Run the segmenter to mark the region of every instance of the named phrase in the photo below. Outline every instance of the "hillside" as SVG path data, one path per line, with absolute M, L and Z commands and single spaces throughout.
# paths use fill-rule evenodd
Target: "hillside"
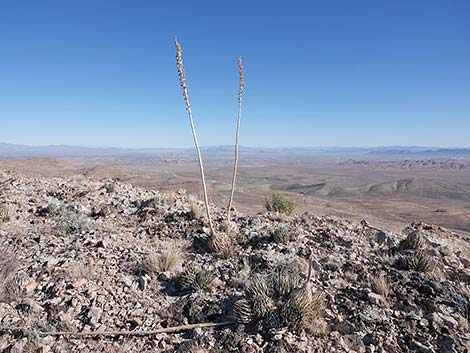
M 470 316 L 470 240 L 440 227 L 419 223 L 412 224 L 400 234 L 377 228 L 365 222 L 356 222 L 306 213 L 288 216 L 266 212 L 249 216 L 235 213 L 233 222 L 223 221 L 223 210 L 213 207 L 218 233 L 228 234 L 232 247 L 224 254 L 214 254 L 207 246 L 208 231 L 200 202 L 196 203 L 183 191 L 165 194 L 124 183 L 102 178 L 92 169 L 94 176 L 28 177 L 14 172 L 0 171 L 0 352 L 11 352 L 330 352 L 464 352 L 470 350 L 469 320 Z M 121 335 L 83 337 L 49 334 L 58 331 L 69 333 L 123 331 L 138 332 L 205 322 L 226 323 L 220 326 L 141 336 Z M 291 306 L 301 289 L 309 295 L 306 306 Z M 309 262 L 314 276 L 307 282 Z

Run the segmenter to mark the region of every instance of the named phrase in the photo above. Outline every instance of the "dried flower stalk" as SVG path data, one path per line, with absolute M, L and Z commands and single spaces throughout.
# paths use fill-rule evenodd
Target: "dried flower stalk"
M 233 173 L 232 182 L 231 192 L 229 202 L 227 215 L 227 219 L 230 220 L 231 211 L 233 202 L 237 172 L 238 164 L 238 153 L 239 135 L 240 123 L 242 107 L 242 102 L 243 94 L 245 83 L 245 74 L 243 65 L 241 57 L 238 58 L 239 77 L 239 81 L 238 104 L 238 112 L 236 133 L 235 146 L 235 152 Z
M 195 129 L 190 102 L 185 73 L 183 63 L 182 50 L 181 46 L 175 36 L 176 58 L 176 64 L 178 72 L 180 83 L 183 93 L 183 95 L 188 113 L 193 138 L 198 158 L 199 164 L 200 173 L 203 189 L 205 206 L 211 233 L 215 234 L 210 213 L 208 197 L 202 158 Z

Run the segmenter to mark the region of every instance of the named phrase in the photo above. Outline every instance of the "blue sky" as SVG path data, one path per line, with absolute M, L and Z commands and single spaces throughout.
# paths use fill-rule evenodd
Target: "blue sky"
M 184 58 L 197 132 L 202 145 L 233 144 L 236 119 L 238 74 L 236 64 L 237 55 L 243 56 L 246 72 L 246 85 L 240 142 L 245 146 L 365 146 L 390 145 L 470 146 L 470 2 L 446 0 L 268 1 L 201 1 L 86 0 L 28 1 L 2 0 L 0 5 L 0 141 L 25 144 L 59 144 L 143 147 L 192 146 L 192 139 L 175 68 L 173 37 L 176 33 L 184 50 Z

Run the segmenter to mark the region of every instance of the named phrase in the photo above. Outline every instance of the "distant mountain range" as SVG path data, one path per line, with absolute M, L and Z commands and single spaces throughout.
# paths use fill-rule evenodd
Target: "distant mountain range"
M 279 156 L 290 157 L 298 159 L 311 158 L 324 158 L 333 157 L 338 159 L 351 158 L 377 159 L 436 158 L 470 158 L 470 148 L 436 148 L 413 146 L 367 147 L 252 147 L 240 146 L 240 152 L 249 157 L 264 157 L 269 158 Z M 24 158 L 41 157 L 64 158 L 82 157 L 105 158 L 133 158 L 156 159 L 193 159 L 195 155 L 193 148 L 128 148 L 106 147 L 93 147 L 58 145 L 39 146 L 19 145 L 0 142 L 0 158 Z M 205 157 L 213 159 L 229 157 L 233 155 L 233 146 L 214 146 L 202 147 Z

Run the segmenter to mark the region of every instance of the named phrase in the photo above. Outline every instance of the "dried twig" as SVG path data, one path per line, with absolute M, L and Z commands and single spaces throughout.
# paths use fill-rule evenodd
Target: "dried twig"
M 82 337 L 105 336 L 107 337 L 112 336 L 144 336 L 153 335 L 161 333 L 171 333 L 198 328 L 202 328 L 222 326 L 233 324 L 233 321 L 227 321 L 225 322 L 214 322 L 193 324 L 164 328 L 148 331 L 110 331 L 80 332 L 58 331 L 34 331 L 35 334 L 39 336 L 67 336 Z M 0 331 L 19 331 L 27 333 L 29 331 L 33 332 L 33 330 L 20 327 L 11 327 L 8 326 L 4 327 L 0 327 Z
M 204 199 L 210 230 L 213 236 L 215 234 L 212 222 L 211 214 L 210 214 L 208 197 L 203 166 L 202 158 L 194 125 L 188 90 L 186 82 L 186 78 L 183 63 L 182 50 L 181 46 L 175 36 L 176 58 L 176 64 L 179 76 L 180 84 L 183 91 L 183 94 L 189 119 L 195 146 L 198 157 L 201 179 L 203 187 Z
M 239 81 L 238 104 L 238 112 L 236 133 L 235 146 L 234 168 L 233 171 L 232 184 L 230 197 L 229 202 L 227 215 L 227 219 L 230 220 L 231 210 L 233 201 L 237 171 L 238 163 L 238 150 L 239 136 L 240 122 L 242 106 L 242 100 L 245 82 L 245 76 L 244 69 L 241 57 L 238 58 L 239 76 Z

